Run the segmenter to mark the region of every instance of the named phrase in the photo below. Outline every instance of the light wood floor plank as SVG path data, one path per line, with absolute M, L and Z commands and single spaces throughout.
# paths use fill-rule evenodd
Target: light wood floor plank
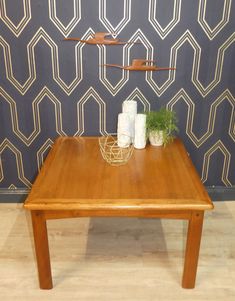
M 141 301 L 168 300 L 201 300 L 218 300 L 235 301 L 235 201 L 228 202 L 215 202 L 215 210 L 206 213 L 200 255 L 197 277 L 196 288 L 192 290 L 181 289 L 181 281 L 187 226 L 187 221 L 127 218 L 88 218 L 57 220 L 48 221 L 49 238 L 54 286 L 53 290 L 45 291 L 39 289 L 33 245 L 32 229 L 29 215 L 23 210 L 21 205 L 11 204 L 0 204 L 1 223 L 0 234 L 0 298 L 5 301 L 56 300 L 94 300 L 98 301 L 115 300 Z

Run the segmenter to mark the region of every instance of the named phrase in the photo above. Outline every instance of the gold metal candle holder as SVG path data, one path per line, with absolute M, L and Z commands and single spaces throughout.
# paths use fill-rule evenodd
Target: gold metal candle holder
M 117 141 L 118 140 L 111 136 L 105 136 L 99 138 L 99 143 L 100 149 L 103 159 L 111 165 L 116 166 L 122 165 L 128 162 L 133 152 L 134 147 L 132 143 L 129 147 L 123 148 L 119 147 Z

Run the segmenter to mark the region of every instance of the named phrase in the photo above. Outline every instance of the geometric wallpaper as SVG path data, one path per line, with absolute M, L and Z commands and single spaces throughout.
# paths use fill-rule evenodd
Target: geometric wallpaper
M 183 141 L 203 181 L 206 186 L 235 186 L 235 17 L 235 1 L 229 0 L 71 0 L 0 0 L 0 190 L 29 189 L 56 137 L 68 135 L 100 135 L 116 133 L 117 116 L 121 109 L 122 102 L 127 99 L 136 99 L 139 111 L 159 108 L 163 106 L 176 111 L 179 122 L 179 135 Z M 133 58 L 153 59 L 159 67 L 176 67 L 175 71 L 146 72 L 130 71 L 102 66 L 107 64 L 130 65 Z M 96 32 L 108 32 L 123 41 L 138 42 L 115 46 L 89 45 L 76 41 L 65 41 L 64 37 L 75 37 L 88 40 Z

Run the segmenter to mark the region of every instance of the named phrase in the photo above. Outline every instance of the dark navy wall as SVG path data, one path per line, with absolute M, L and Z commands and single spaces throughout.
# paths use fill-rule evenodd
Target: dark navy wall
M 121 110 L 121 104 L 126 99 L 137 99 L 139 110 L 156 109 L 165 106 L 176 111 L 179 119 L 180 136 L 183 140 L 205 185 L 231 186 L 235 184 L 235 84 L 234 80 L 235 64 L 235 0 L 110 0 L 40 0 L 0 0 L 0 172 L 0 186 L 3 190 L 10 189 L 29 189 L 43 161 L 55 138 L 59 135 L 95 135 L 112 134 L 116 132 L 117 115 Z M 134 58 L 156 59 L 157 65 L 176 67 L 177 71 L 151 72 L 131 72 L 100 66 L 106 63 L 129 65 Z M 79 42 L 64 41 L 64 37 L 78 37 L 86 39 L 97 31 L 106 32 L 115 32 L 120 40 L 140 42 L 139 44 L 131 44 L 116 46 L 106 46 L 86 45 Z

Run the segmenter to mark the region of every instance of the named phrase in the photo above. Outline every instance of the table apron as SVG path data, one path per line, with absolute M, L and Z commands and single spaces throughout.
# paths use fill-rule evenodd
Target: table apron
M 137 210 L 133 210 L 95 210 L 36 210 L 34 211 L 44 215 L 45 220 L 54 219 L 72 218 L 83 217 L 130 217 L 153 218 L 176 219 L 184 219 L 188 220 L 191 219 L 192 212 L 194 212 L 197 210 Z

